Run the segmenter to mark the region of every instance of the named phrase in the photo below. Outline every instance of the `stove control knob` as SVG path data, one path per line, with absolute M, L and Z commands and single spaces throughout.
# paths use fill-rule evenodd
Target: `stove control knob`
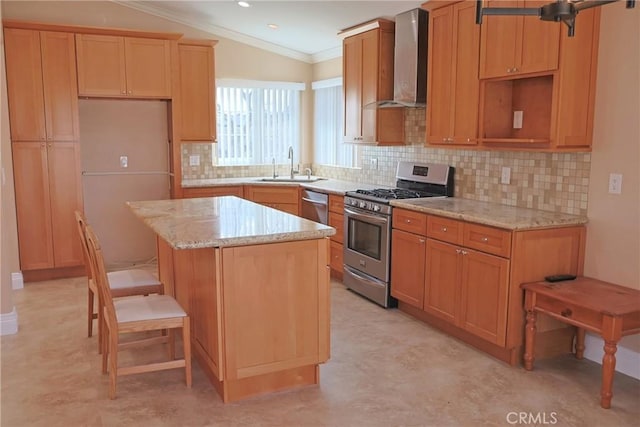
M 365 207 L 366 209 L 366 202 L 362 201 L 364 202 L 360 202 L 359 207 L 364 209 Z
M 380 209 L 381 209 L 379 205 L 373 205 L 372 208 L 373 211 L 376 212 L 380 211 Z
M 350 203 L 352 206 L 357 206 L 358 202 L 355 200 L 351 200 Z

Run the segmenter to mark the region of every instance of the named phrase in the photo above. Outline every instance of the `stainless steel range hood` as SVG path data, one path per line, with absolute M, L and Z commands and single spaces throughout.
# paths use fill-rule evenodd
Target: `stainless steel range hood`
M 394 100 L 384 100 L 376 102 L 374 106 L 380 108 L 401 107 L 411 107 L 418 108 L 426 106 L 427 35 L 428 27 L 428 12 L 422 9 L 417 8 L 398 14 L 395 18 L 394 72 Z

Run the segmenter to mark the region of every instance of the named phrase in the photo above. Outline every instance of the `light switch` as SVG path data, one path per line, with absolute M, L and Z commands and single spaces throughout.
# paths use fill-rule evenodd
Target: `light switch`
M 123 168 L 127 168 L 128 166 L 128 156 L 120 156 L 120 167 Z
M 513 128 L 516 129 L 520 129 L 522 128 L 523 120 L 523 111 L 514 111 L 513 120 Z

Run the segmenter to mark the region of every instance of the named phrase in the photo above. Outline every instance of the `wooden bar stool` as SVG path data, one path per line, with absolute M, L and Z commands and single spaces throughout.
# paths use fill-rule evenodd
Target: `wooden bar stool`
M 107 273 L 112 297 L 120 297 L 140 295 L 163 294 L 163 285 L 151 272 L 141 269 L 128 269 Z M 85 230 L 88 224 L 84 214 L 75 210 L 75 215 L 84 256 L 88 280 L 88 321 L 87 325 L 89 338 L 93 335 L 93 320 L 98 318 L 98 333 L 100 342 L 101 326 L 101 308 L 94 312 L 94 300 L 96 296 L 100 301 L 98 290 L 90 268 L 89 261 L 88 243 L 85 234 Z
M 190 318 L 173 297 L 166 295 L 137 296 L 113 300 L 101 250 L 98 240 L 90 226 L 85 229 L 88 243 L 90 266 L 103 302 L 103 318 L 106 327 L 101 341 L 102 347 L 102 371 L 109 374 L 109 398 L 114 399 L 116 395 L 116 383 L 119 376 L 185 367 L 186 386 L 191 387 L 192 380 L 191 363 Z M 167 341 L 171 360 L 123 367 L 118 366 L 118 350 L 131 348 L 139 344 L 149 344 Z M 162 335 L 132 342 L 119 343 L 120 333 L 144 332 L 145 331 L 169 331 L 169 335 Z M 175 346 L 173 329 L 182 328 L 182 335 L 184 358 L 175 360 Z

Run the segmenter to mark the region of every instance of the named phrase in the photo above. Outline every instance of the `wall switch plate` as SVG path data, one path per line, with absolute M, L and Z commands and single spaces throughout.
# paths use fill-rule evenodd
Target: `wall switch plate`
M 372 158 L 370 162 L 371 169 L 375 169 L 374 170 L 378 169 L 378 159 L 376 158 Z
M 190 155 L 189 158 L 189 165 L 192 166 L 199 166 L 200 162 L 200 156 L 198 155 Z
M 523 111 L 514 111 L 513 118 L 513 128 L 516 129 L 520 129 L 522 128 L 523 120 Z
M 611 173 L 609 177 L 609 187 L 608 192 L 611 194 L 621 194 L 622 180 L 623 179 L 622 174 L 615 173 Z
M 502 167 L 501 172 L 501 184 L 510 184 L 510 175 L 511 169 L 508 167 Z
M 128 156 L 120 156 L 120 167 L 123 168 L 127 168 L 128 166 Z

